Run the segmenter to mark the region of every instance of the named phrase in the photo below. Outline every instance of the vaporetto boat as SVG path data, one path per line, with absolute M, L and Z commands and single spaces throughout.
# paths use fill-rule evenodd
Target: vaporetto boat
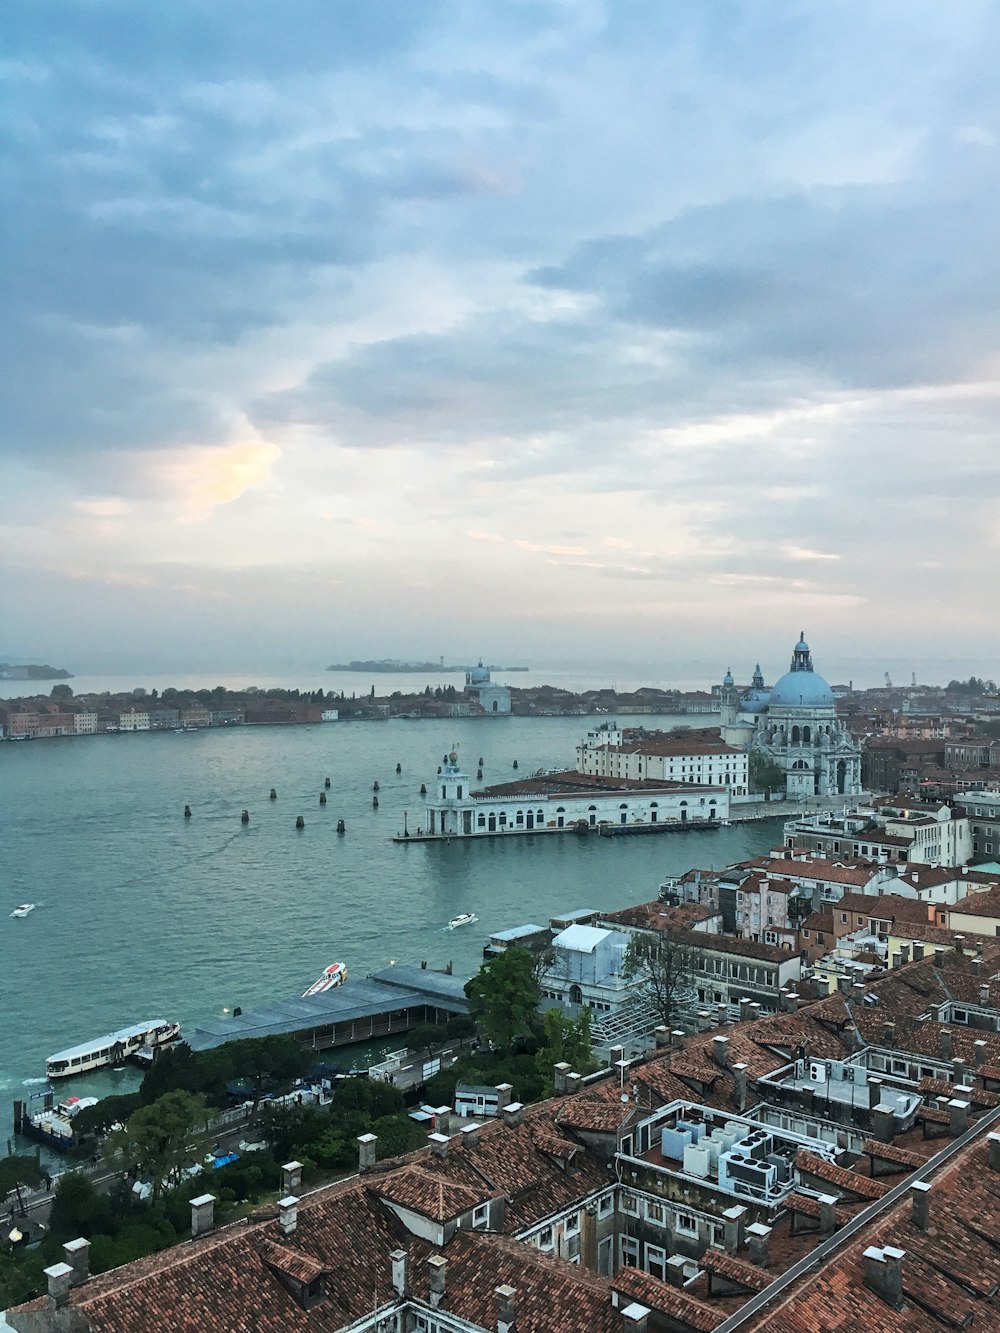
M 117 1031 L 59 1052 L 49 1057 L 46 1062 L 46 1072 L 50 1079 L 66 1077 L 121 1063 L 130 1058 L 146 1058 L 180 1036 L 180 1023 L 159 1019 L 153 1019 Z

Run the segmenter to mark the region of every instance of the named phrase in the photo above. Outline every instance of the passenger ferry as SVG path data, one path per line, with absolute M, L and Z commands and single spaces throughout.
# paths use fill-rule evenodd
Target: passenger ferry
M 180 1034 L 180 1024 L 156 1018 L 115 1032 L 57 1053 L 46 1060 L 46 1071 L 50 1080 L 91 1071 L 102 1067 L 120 1064 L 132 1057 L 142 1058 L 143 1053 L 153 1052 L 177 1039 Z

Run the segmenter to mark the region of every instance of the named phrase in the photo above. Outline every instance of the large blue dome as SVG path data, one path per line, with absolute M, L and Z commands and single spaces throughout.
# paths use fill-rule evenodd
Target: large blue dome
M 777 680 L 771 692 L 769 703 L 769 708 L 782 707 L 800 707 L 805 708 L 830 707 L 834 705 L 833 693 L 828 683 L 820 676 L 813 671 L 800 669 L 787 672 Z

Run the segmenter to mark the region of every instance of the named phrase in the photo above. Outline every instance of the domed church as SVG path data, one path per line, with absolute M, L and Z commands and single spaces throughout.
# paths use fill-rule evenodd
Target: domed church
M 790 668 L 768 692 L 758 665 L 751 688 L 740 694 L 729 671 L 721 689 L 721 731 L 724 741 L 760 754 L 778 765 L 785 773 L 787 798 L 802 800 L 817 796 L 856 795 L 861 792 L 861 747 L 837 719 L 834 696 L 828 682 L 814 671 L 811 653 L 803 634 L 795 647 Z

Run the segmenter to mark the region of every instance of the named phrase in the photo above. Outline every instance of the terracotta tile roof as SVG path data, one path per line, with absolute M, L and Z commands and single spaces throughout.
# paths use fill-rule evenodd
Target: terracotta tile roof
M 960 1095 L 967 1096 L 956 1092 L 956 1085 L 943 1080 L 934 1079 L 925 1077 L 921 1079 L 919 1086 L 920 1093 L 925 1096 L 954 1098 Z M 978 1087 L 972 1086 L 971 1090 L 967 1097 L 973 1105 L 988 1108 L 994 1108 L 1000 1106 L 1000 1094 L 994 1093 Z
M 882 1143 L 873 1139 L 867 1139 L 862 1151 L 872 1157 L 914 1169 L 921 1167 L 927 1159 L 920 1154 L 908 1149 L 889 1143 Z
M 704 1270 L 755 1292 L 764 1291 L 774 1280 L 774 1276 L 751 1264 L 731 1256 L 722 1250 L 712 1248 L 705 1251 L 698 1262 Z
M 491 1192 L 484 1184 L 478 1189 L 448 1181 L 436 1173 L 414 1165 L 393 1174 L 372 1181 L 369 1188 L 380 1197 L 435 1221 L 444 1222 L 471 1210 L 491 1198 Z
M 572 1129 L 609 1134 L 616 1134 L 632 1113 L 630 1108 L 621 1104 L 617 1098 L 613 1101 L 595 1098 L 569 1097 L 556 1114 L 556 1123 L 560 1126 L 564 1125 Z
M 259 1247 L 258 1251 L 264 1263 L 269 1267 L 292 1278 L 300 1283 L 307 1284 L 316 1278 L 330 1271 L 330 1267 L 316 1259 L 282 1244 L 272 1241 L 264 1241 Z
M 796 1170 L 817 1178 L 843 1192 L 849 1192 L 859 1197 L 874 1200 L 883 1197 L 890 1187 L 886 1184 L 838 1166 L 804 1149 L 800 1149 L 793 1160 Z
M 794 1190 L 784 1201 L 784 1206 L 792 1211 L 819 1221 L 821 1213 L 819 1201 L 814 1197 Z M 852 1214 L 837 1204 L 835 1208 L 835 1220 L 837 1226 L 841 1226 L 851 1218 Z
M 1000 888 L 996 888 L 981 892 L 974 892 L 959 900 L 954 906 L 950 908 L 950 912 L 959 913 L 965 915 L 979 915 L 989 917 L 1000 917 Z
M 702 1333 L 710 1333 L 721 1321 L 724 1316 L 723 1312 L 689 1295 L 680 1289 L 667 1284 L 635 1268 L 625 1267 L 611 1281 L 612 1289 L 652 1310 L 663 1314 Z M 587 1326 L 579 1323 L 573 1333 L 578 1333 Z
M 946 1125 L 950 1125 L 951 1121 L 951 1117 L 949 1113 L 939 1108 L 927 1103 L 922 1103 L 919 1107 L 917 1113 L 917 1120 L 926 1122 Z
M 914 899 L 907 898 L 896 894 L 871 895 L 858 893 L 849 893 L 844 895 L 836 905 L 836 911 L 859 913 L 880 920 L 884 920 L 928 924 L 930 920 L 929 912 L 934 910 L 933 905 Z

